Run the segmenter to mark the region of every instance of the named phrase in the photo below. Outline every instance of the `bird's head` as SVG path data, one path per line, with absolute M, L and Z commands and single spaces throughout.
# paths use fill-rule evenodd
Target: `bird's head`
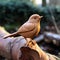
M 44 17 L 37 14 L 32 14 L 34 15 L 31 15 L 28 21 L 33 22 L 37 22 L 41 21 L 41 18 Z

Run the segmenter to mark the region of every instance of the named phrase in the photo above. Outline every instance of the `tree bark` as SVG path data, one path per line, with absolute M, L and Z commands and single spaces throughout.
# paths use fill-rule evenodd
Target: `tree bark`
M 42 0 L 42 6 L 46 6 L 46 0 Z
M 56 45 L 59 46 L 60 46 L 60 34 L 53 33 L 49 32 L 44 32 L 44 39 L 47 43 L 51 43 L 51 42 Z
M 5 39 L 3 39 L 3 36 L 8 35 L 6 34 L 10 34 L 3 29 L 0 29 L 0 55 L 6 58 L 6 60 L 50 60 L 48 59 L 53 60 L 55 60 L 55 58 L 54 58 L 50 55 L 49 57 L 48 54 L 47 54 L 43 51 L 42 50 L 37 44 L 35 41 L 29 38 L 26 38 L 26 40 L 23 36 L 15 37 L 9 37 Z

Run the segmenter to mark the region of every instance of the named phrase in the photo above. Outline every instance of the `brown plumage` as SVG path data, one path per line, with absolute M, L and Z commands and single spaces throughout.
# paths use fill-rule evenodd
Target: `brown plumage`
M 31 16 L 30 17 L 27 22 L 26 22 L 19 28 L 17 32 L 11 34 L 4 37 L 5 38 L 15 36 L 20 35 L 25 37 L 26 38 L 32 38 L 37 35 L 38 35 L 38 34 L 40 30 L 40 23 L 42 16 L 39 16 L 38 14 L 34 14 Z

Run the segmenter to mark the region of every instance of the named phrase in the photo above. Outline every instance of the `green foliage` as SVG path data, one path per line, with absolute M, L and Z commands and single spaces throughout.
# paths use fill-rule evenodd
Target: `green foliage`
M 21 22 L 21 23 L 26 21 L 29 16 L 34 13 L 38 13 L 37 7 L 36 9 L 32 4 L 30 4 L 23 2 L 15 3 L 17 2 L 10 2 L 4 5 L 1 4 L 0 7 L 0 17 L 1 19 L 0 20 L 3 20 L 4 24 L 5 22 L 10 23 L 13 23 L 14 21 Z M 8 22 L 8 21 L 9 21 L 10 22 Z
M 7 29 L 7 26 L 11 25 L 10 26 L 16 25 L 15 26 L 18 25 L 16 24 L 20 25 L 24 23 L 26 21 L 27 21 L 30 16 L 31 15 L 35 13 L 39 14 L 40 13 L 38 9 L 39 8 L 37 8 L 34 6 L 33 5 L 30 1 L 30 3 L 27 3 L 23 1 L 24 2 L 12 2 L 6 3 L 4 4 L 0 3 L 0 25 L 4 25 Z M 16 27 L 14 27 L 14 28 L 15 28 Z
M 27 0 L 28 1 L 24 0 L 20 1 L 22 0 L 18 1 L 16 1 L 10 0 L 10 2 L 6 3 L 0 3 L 0 25 L 6 26 L 5 27 L 5 29 L 6 27 L 9 32 L 11 28 L 12 31 L 12 29 L 16 30 L 16 27 L 18 27 L 24 23 L 26 21 L 27 21 L 30 16 L 31 15 L 35 13 L 41 15 L 45 17 L 42 19 L 42 24 L 40 25 L 44 26 L 48 24 L 49 24 L 49 22 L 51 19 L 51 15 L 49 11 L 49 8 L 47 7 L 35 7 L 32 3 Z M 60 18 L 60 14 L 59 10 L 56 9 L 58 8 L 52 7 L 51 7 L 54 17 L 55 15 L 56 20 L 59 20 Z M 57 19 L 56 17 L 57 15 Z

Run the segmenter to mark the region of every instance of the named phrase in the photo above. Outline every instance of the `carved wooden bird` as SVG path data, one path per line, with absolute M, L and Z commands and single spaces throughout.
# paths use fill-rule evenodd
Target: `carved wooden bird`
M 35 14 L 31 15 L 27 22 L 26 22 L 19 28 L 17 32 L 13 33 L 3 37 L 4 38 L 11 37 L 14 36 L 12 37 L 19 35 L 20 35 L 26 38 L 34 38 L 32 37 L 37 36 L 40 30 L 40 24 L 41 18 L 44 16 L 39 16 L 38 14 Z

